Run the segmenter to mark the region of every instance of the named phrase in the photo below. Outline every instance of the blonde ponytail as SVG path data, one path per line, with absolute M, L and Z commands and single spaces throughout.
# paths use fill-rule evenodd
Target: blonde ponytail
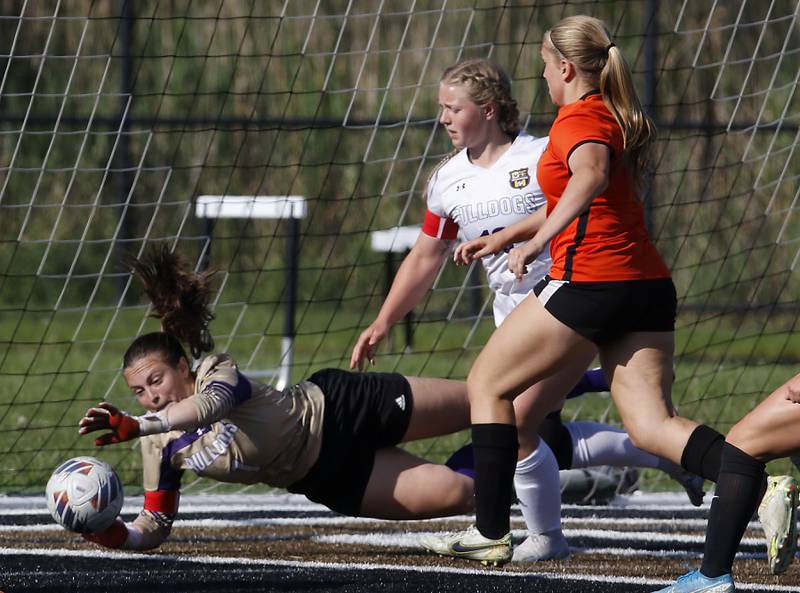
M 610 36 L 603 22 L 598 19 L 583 15 L 566 17 L 545 34 L 544 44 L 559 56 L 573 63 L 586 79 L 600 89 L 606 105 L 617 121 L 623 133 L 625 161 L 635 181 L 639 184 L 649 172 L 651 147 L 656 135 L 655 126 L 642 107 L 634 86 L 630 68 L 621 51 L 611 41 Z

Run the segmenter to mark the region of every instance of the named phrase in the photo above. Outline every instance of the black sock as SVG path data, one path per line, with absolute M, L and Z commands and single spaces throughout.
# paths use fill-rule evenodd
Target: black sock
M 701 573 L 709 577 L 715 577 L 732 572 L 732 563 L 742 537 L 763 495 L 766 479 L 765 464 L 725 441 L 723 448 L 719 477 L 710 510 Z
M 720 461 L 724 438 L 722 434 L 705 425 L 698 425 L 689 438 L 681 457 L 681 466 L 688 471 L 716 483 L 720 469 Z
M 498 539 L 510 532 L 510 522 L 509 518 L 513 486 L 513 477 L 516 469 L 518 445 L 516 426 L 504 424 L 472 424 L 472 438 L 474 450 L 475 470 L 476 527 L 483 536 L 492 539 Z
M 557 461 L 560 470 L 571 469 L 573 458 L 573 447 L 572 438 L 568 430 L 564 425 L 561 418 L 561 409 L 547 415 L 540 426 L 538 433 L 539 437 L 550 447 Z

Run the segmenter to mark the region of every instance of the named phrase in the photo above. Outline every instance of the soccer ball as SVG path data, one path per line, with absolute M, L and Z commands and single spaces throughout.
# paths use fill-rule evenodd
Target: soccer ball
M 111 525 L 120 512 L 124 500 L 122 484 L 114 470 L 109 464 L 92 457 L 83 456 L 69 459 L 57 467 L 51 476 L 46 487 L 47 507 L 55 521 L 70 531 L 81 533 L 92 533 L 102 531 Z

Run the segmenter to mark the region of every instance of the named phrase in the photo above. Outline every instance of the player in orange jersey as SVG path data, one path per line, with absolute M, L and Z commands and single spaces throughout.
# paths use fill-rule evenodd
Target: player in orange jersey
M 415 307 L 431 288 L 459 232 L 467 241 L 488 235 L 518 223 L 545 206 L 546 200 L 535 174 L 540 157 L 548 144 L 548 137 L 537 138 L 520 129 L 518 109 L 512 94 L 510 79 L 500 66 L 484 58 L 472 58 L 448 67 L 441 76 L 439 90 L 440 121 L 456 149 L 433 169 L 425 188 L 427 210 L 418 239 L 400 267 L 376 319 L 359 336 L 351 357 L 350 368 L 362 368 L 367 360 L 374 364 L 376 348 L 394 323 Z M 536 384 L 517 398 L 519 451 L 515 472 L 515 492 L 525 519 L 528 535 L 523 543 L 514 549 L 514 559 L 528 561 L 564 558 L 570 552 L 560 524 L 561 496 L 558 469 L 602 465 L 662 468 L 683 483 L 696 505 L 702 498 L 702 480 L 685 472 L 679 466 L 633 447 L 624 431 L 596 422 L 562 423 L 557 411 L 549 415 L 541 426 L 527 426 L 525 409 L 540 391 L 579 394 L 588 389 L 573 389 L 579 383 L 599 392 L 609 390 L 602 371 L 594 368 L 584 374 L 597 352 L 586 350 L 581 361 L 574 361 L 560 374 Z M 493 297 L 494 323 L 499 326 L 515 307 L 525 300 L 552 266 L 549 253 L 543 252 L 529 265 L 525 276 L 516 279 L 506 263 L 508 247 L 481 259 Z
M 716 481 L 723 438 L 718 432 L 676 415 L 670 396 L 673 371 L 673 338 L 677 299 L 670 273 L 647 235 L 637 191 L 642 182 L 655 129 L 638 102 L 628 65 L 600 20 L 584 16 L 566 18 L 545 34 L 541 51 L 550 97 L 560 110 L 550 132 L 550 140 L 538 164 L 537 176 L 548 206 L 502 231 L 459 245 L 453 257 L 464 264 L 499 252 L 507 246 L 527 240 L 508 253 L 508 267 L 519 279 L 549 243 L 553 263 L 549 274 L 535 288 L 536 297 L 522 301 L 490 339 L 472 367 L 468 379 L 476 476 L 476 527 L 440 541 L 439 553 L 501 563 L 510 557 L 509 510 L 517 448 L 517 425 L 535 426 L 563 403 L 563 391 L 542 390 L 521 409 L 513 404 L 516 396 L 532 386 L 584 366 L 586 357 L 597 349 L 614 399 L 630 437 L 636 445 L 708 479 Z

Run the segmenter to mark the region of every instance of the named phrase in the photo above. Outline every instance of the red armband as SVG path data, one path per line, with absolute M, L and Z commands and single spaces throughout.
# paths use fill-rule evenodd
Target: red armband
M 162 491 L 146 491 L 144 495 L 144 509 L 149 511 L 165 513 L 176 513 L 178 509 L 179 495 L 179 491 L 175 490 L 166 490 Z
M 457 224 L 450 218 L 444 218 L 437 215 L 429 210 L 426 211 L 422 227 L 423 233 L 434 238 L 445 240 L 456 240 L 459 228 Z
M 128 537 L 128 530 L 124 523 L 121 519 L 117 518 L 111 526 L 105 530 L 97 533 L 88 533 L 82 534 L 85 540 L 110 548 L 118 549 L 123 547 Z

